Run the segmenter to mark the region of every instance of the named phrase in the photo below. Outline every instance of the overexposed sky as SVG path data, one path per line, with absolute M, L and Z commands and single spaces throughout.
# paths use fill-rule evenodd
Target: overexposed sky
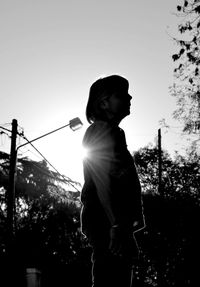
M 17 119 L 19 126 L 23 128 L 27 138 L 32 139 L 67 123 L 71 118 L 80 117 L 84 125 L 82 130 L 74 132 L 67 128 L 34 143 L 41 153 L 60 171 L 73 179 L 82 181 L 82 168 L 80 156 L 80 147 L 83 134 L 88 125 L 85 119 L 85 109 L 90 85 L 101 75 L 118 74 L 126 76 L 130 83 L 130 92 L 133 97 L 131 111 L 131 115 L 124 120 L 121 125 L 125 131 L 129 150 L 133 151 L 154 141 L 159 127 L 159 121 L 163 118 L 171 122 L 171 114 L 175 108 L 174 100 L 169 94 L 169 87 L 172 83 L 174 64 L 171 57 L 177 48 L 169 35 L 176 28 L 177 18 L 174 14 L 177 4 L 183 2 L 178 0 L 146 0 L 140 1 L 128 0 L 1 0 L 0 5 L 0 125 L 9 128 L 13 118 Z M 173 142 L 174 137 L 163 136 L 163 146 L 170 149 L 179 149 L 178 143 Z M 41 159 L 32 148 L 27 146 L 20 150 L 20 154 Z M 10 139 L 4 135 L 0 138 L 0 150 L 9 150 Z M 18 144 L 24 141 L 18 140 Z

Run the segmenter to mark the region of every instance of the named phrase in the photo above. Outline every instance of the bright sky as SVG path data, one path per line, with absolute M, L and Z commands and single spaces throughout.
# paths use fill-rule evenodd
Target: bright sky
M 33 0 L 1 0 L 0 5 L 0 97 L 1 101 L 0 118 L 0 125 L 9 128 L 13 118 L 17 119 L 19 126 L 23 128 L 26 137 L 30 140 L 65 124 L 74 117 L 80 117 L 84 125 L 82 129 L 74 132 L 67 128 L 48 136 L 34 143 L 37 148 L 60 172 L 82 183 L 82 165 L 80 150 L 83 135 L 88 125 L 85 118 L 85 109 L 90 85 L 101 75 L 118 74 L 125 76 L 130 81 L 130 92 L 133 97 L 131 115 L 122 122 L 121 126 L 126 132 L 128 148 L 132 152 L 146 145 L 150 142 L 155 143 L 160 120 L 164 118 L 171 123 L 171 114 L 175 108 L 174 100 L 169 94 L 169 87 L 173 82 L 173 72 L 174 64 L 171 57 L 177 48 L 171 39 L 169 35 L 176 25 L 177 19 L 174 14 L 177 4 L 183 2 L 176 0 L 145 0 L 141 1 L 127 0 Z M 182 149 L 175 141 L 175 136 L 163 135 L 163 146 L 167 149 Z M 20 150 L 20 154 L 26 155 L 34 159 L 41 160 L 40 156 L 29 145 Z M 10 151 L 10 140 L 4 134 L 0 139 L 0 150 Z M 18 145 L 24 141 L 18 140 Z

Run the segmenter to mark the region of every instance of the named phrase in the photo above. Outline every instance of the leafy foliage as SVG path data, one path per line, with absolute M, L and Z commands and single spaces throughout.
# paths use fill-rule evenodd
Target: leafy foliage
M 200 159 L 198 155 L 189 153 L 188 158 L 182 156 L 178 154 L 176 156 L 173 160 L 166 151 L 162 151 L 162 191 L 164 196 L 175 198 L 178 196 L 182 196 L 182 198 L 186 194 L 195 198 L 196 200 L 199 196 L 200 182 Z M 138 167 L 138 171 L 140 175 L 141 184 L 144 193 L 149 193 L 154 195 L 158 194 L 158 148 L 152 148 L 148 146 L 137 151 L 134 156 Z
M 171 89 L 171 93 L 177 100 L 177 108 L 174 112 L 174 118 L 181 120 L 184 124 L 184 132 L 191 134 L 196 134 L 199 141 L 200 121 L 200 87 L 199 83 L 200 69 L 200 0 L 184 0 L 182 4 L 177 6 L 177 16 L 181 17 L 183 20 L 178 27 L 179 34 L 180 39 L 175 38 L 175 40 L 179 47 L 179 52 L 173 55 L 172 59 L 177 62 L 177 66 L 174 70 L 175 82 Z
M 134 154 L 143 190 L 143 198 L 146 227 L 143 231 L 136 233 L 141 252 L 140 260 L 134 266 L 135 276 L 133 286 L 167 286 L 196 287 L 196 281 L 198 277 L 198 266 L 195 262 L 200 256 L 198 224 L 200 213 L 200 157 L 193 151 L 185 158 L 177 154 L 173 160 L 166 151 L 162 151 L 162 189 L 160 194 L 158 190 L 158 149 L 149 146 L 139 150 Z M 16 260 L 15 267 L 19 275 L 26 267 L 38 267 L 42 272 L 42 286 L 86 286 L 90 286 L 91 263 L 90 259 L 91 251 L 86 240 L 81 236 L 79 219 L 80 209 L 78 194 L 71 192 L 58 177 L 50 171 L 44 162 L 34 162 L 24 158 L 18 161 L 18 172 L 16 188 L 17 207 L 16 214 Z M 8 185 L 8 178 L 9 156 L 1 152 L 0 167 L 0 188 L 1 192 L 0 227 L 1 231 L 0 254 L 2 270 L 10 269 L 10 261 L 6 266 L 4 259 L 4 249 L 5 211 L 3 207 L 5 199 L 4 193 Z M 23 282 L 18 280 L 21 286 L 26 286 Z
M 162 156 L 162 189 L 160 195 L 158 192 L 158 152 L 156 148 L 146 147 L 135 153 L 135 157 L 140 178 L 143 188 L 144 193 L 143 195 L 144 211 L 146 222 L 146 227 L 144 231 L 136 235 L 142 251 L 139 265 L 134 266 L 138 275 L 138 280 L 142 286 L 196 286 L 196 280 L 198 276 L 198 271 L 195 262 L 198 258 L 200 254 L 199 241 L 199 233 L 196 227 L 198 224 L 198 219 L 200 215 L 200 197 L 199 193 L 200 187 L 200 157 L 194 154 L 185 158 L 177 154 L 173 161 L 167 152 L 163 151 Z
M 50 276 L 44 273 L 52 269 L 61 268 L 65 269 L 79 259 L 80 260 L 83 247 L 87 247 L 87 242 L 81 237 L 79 220 L 80 212 L 80 205 L 78 187 L 80 190 L 80 184 L 76 182 L 71 181 L 66 177 L 58 175 L 50 170 L 44 161 L 40 162 L 36 162 L 26 158 L 20 158 L 17 164 L 17 174 L 15 200 L 16 211 L 15 218 L 15 257 L 17 264 L 21 271 L 28 267 L 39 267 L 43 272 L 45 281 L 44 286 L 51 286 L 51 280 L 55 272 Z M 6 235 L 6 194 L 8 187 L 9 155 L 2 152 L 0 154 L 0 200 L 0 226 L 1 230 L 0 253 L 1 257 L 0 266 L 7 266 L 1 260 L 5 257 Z

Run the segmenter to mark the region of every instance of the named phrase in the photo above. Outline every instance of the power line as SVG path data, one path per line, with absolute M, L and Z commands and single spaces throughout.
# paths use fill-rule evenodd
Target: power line
M 26 138 L 28 137 L 25 137 L 23 128 L 21 127 L 20 127 L 22 131 L 21 132 L 20 134 L 17 130 L 17 134 L 21 137 L 22 137 L 36 150 L 45 161 L 46 162 L 54 169 L 59 176 L 63 178 L 64 182 L 71 185 L 76 191 L 80 192 L 72 182 L 74 181 L 68 177 L 67 178 L 58 171 L 47 159 L 32 143 L 33 142 L 31 142 Z M 0 128 L 9 132 L 12 133 L 12 131 L 2 126 L 0 126 Z M 0 134 L 5 134 L 9 136 L 8 134 L 2 131 L 1 133 L 0 131 Z M 52 174 L 52 175 L 54 178 L 56 177 Z M 51 174 L 51 171 L 50 172 Z
M 39 166 L 33 163 L 32 163 L 34 167 L 38 169 L 40 172 L 41 173 L 46 176 L 51 177 L 52 174 L 52 178 L 57 180 L 54 175 L 54 173 L 53 175 L 51 171 L 50 170 L 51 175 L 49 175 L 49 173 L 44 171 L 44 169 L 43 169 Z M 76 202 L 77 200 L 78 199 L 74 200 L 73 198 L 70 198 L 66 195 L 65 195 L 68 201 Z M 58 187 L 57 186 L 53 186 L 57 188 L 58 191 Z M 68 192 L 70 192 L 69 190 Z M 57 193 L 58 195 L 58 192 Z
M 2 126 L 0 126 L 0 128 L 7 131 L 11 133 L 12 131 Z
M 68 177 L 67 181 L 65 177 L 65 176 L 60 173 L 47 159 L 32 143 L 25 137 L 26 136 L 21 134 L 20 136 L 22 137 L 35 149 L 45 161 L 46 162 L 55 170 L 57 174 L 63 178 L 66 183 L 71 185 L 75 190 L 76 188 L 76 191 L 80 192 L 80 189 L 79 191 L 73 183 L 72 183 L 73 181 Z M 54 177 L 55 179 L 55 176 Z

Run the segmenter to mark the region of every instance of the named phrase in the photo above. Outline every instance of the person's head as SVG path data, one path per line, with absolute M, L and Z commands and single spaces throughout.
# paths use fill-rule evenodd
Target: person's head
M 128 94 L 129 84 L 128 80 L 121 76 L 117 75 L 113 75 L 102 78 L 100 78 L 94 82 L 90 88 L 88 102 L 86 108 L 86 117 L 89 123 L 91 123 L 97 120 L 115 120 L 119 122 L 126 116 L 130 113 L 130 101 L 132 97 Z

